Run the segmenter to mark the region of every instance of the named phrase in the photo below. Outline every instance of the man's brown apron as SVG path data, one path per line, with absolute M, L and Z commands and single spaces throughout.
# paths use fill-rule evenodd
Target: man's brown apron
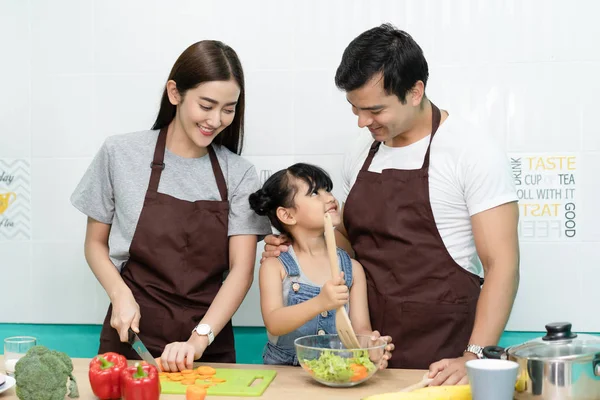
M 440 122 L 440 110 L 432 104 L 432 127 L 431 136 L 422 168 L 415 170 L 384 169 L 381 174 L 367 171 L 381 143 L 374 142 L 350 192 L 344 210 L 344 223 L 357 259 L 364 267 L 367 279 L 369 308 L 372 326 L 383 335 L 391 335 L 396 347 L 389 365 L 393 368 L 427 369 L 431 363 L 444 358 L 460 357 L 467 346 L 474 324 L 476 304 L 480 293 L 480 278 L 459 266 L 448 252 L 437 229 L 430 201 L 428 175 L 431 144 Z
M 228 269 L 228 216 L 229 208 L 226 183 L 213 148 L 209 145 L 208 153 L 221 198 L 221 201 L 189 201 L 181 200 L 157 191 L 164 164 L 167 131 L 164 127 L 159 134 L 155 150 L 150 180 L 143 206 L 130 248 L 130 257 L 121 272 L 122 278 L 131 290 L 140 307 L 141 316 L 139 336 L 154 357 L 159 357 L 167 344 L 176 341 L 187 341 L 195 327 L 206 313 L 222 284 L 224 274 Z M 232 325 L 230 320 L 201 357 L 202 362 L 235 362 L 234 339 Z M 140 359 L 128 344 L 120 342 L 117 331 L 110 326 L 111 306 L 108 310 L 101 333 L 99 352 L 115 351 L 124 355 L 129 359 Z

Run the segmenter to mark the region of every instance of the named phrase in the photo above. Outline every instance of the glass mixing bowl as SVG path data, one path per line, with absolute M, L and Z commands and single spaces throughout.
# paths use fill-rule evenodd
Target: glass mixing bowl
M 357 385 L 370 379 L 380 367 L 387 343 L 382 339 L 371 340 L 371 336 L 365 335 L 357 335 L 361 349 L 346 349 L 338 335 L 315 335 L 300 337 L 294 341 L 298 360 L 303 369 L 315 380 L 325 385 L 333 387 L 349 387 Z

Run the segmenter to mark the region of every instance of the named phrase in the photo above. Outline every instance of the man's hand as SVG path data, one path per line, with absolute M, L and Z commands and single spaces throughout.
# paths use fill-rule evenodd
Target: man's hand
M 279 235 L 267 235 L 264 239 L 265 244 L 261 259 L 261 264 L 266 258 L 277 257 L 283 252 L 288 251 L 288 246 L 290 243 L 289 239 L 284 233 Z
M 433 379 L 429 386 L 452 385 L 460 385 L 468 383 L 468 379 L 466 367 L 465 365 L 467 361 L 477 359 L 476 355 L 470 353 L 466 353 L 462 357 L 451 359 L 444 359 L 432 364 L 429 368 L 429 378 Z

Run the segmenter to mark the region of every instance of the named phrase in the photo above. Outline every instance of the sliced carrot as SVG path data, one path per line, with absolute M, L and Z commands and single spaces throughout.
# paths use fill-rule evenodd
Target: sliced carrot
M 186 400 L 204 400 L 206 396 L 206 390 L 203 388 L 198 386 L 192 385 L 186 389 Z
M 221 383 L 226 382 L 226 380 L 221 378 L 212 377 L 211 380 L 212 382 L 217 383 Z
M 207 366 L 201 366 L 196 369 L 196 370 L 199 375 L 207 375 L 211 376 L 216 374 L 216 370 L 214 368 Z
M 195 374 L 195 370 L 183 370 L 179 372 L 183 375 L 194 374 Z
M 184 377 L 180 375 L 173 375 L 169 376 L 169 379 L 173 381 L 180 381 L 184 380 Z
M 195 384 L 195 380 L 185 379 L 184 379 L 180 381 L 181 384 L 186 385 L 193 385 Z

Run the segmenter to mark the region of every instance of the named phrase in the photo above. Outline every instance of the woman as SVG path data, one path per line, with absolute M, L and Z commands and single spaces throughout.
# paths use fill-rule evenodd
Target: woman
M 200 41 L 187 48 L 174 64 L 164 90 L 157 118 L 152 130 L 108 137 L 70 199 L 73 205 L 88 216 L 85 249 L 87 262 L 111 300 L 101 333 L 99 352 L 116 351 L 132 359 L 139 358 L 126 342 L 129 328 L 136 332 L 156 358 L 160 355 L 163 368 L 168 371 L 191 368 L 194 360 L 209 362 L 235 362 L 234 340 L 231 319 L 250 287 L 253 277 L 257 236 L 270 233 L 269 221 L 256 215 L 248 206 L 248 196 L 260 186 L 255 168 L 240 156 L 243 140 L 244 102 L 244 79 L 241 64 L 234 50 L 218 41 Z

